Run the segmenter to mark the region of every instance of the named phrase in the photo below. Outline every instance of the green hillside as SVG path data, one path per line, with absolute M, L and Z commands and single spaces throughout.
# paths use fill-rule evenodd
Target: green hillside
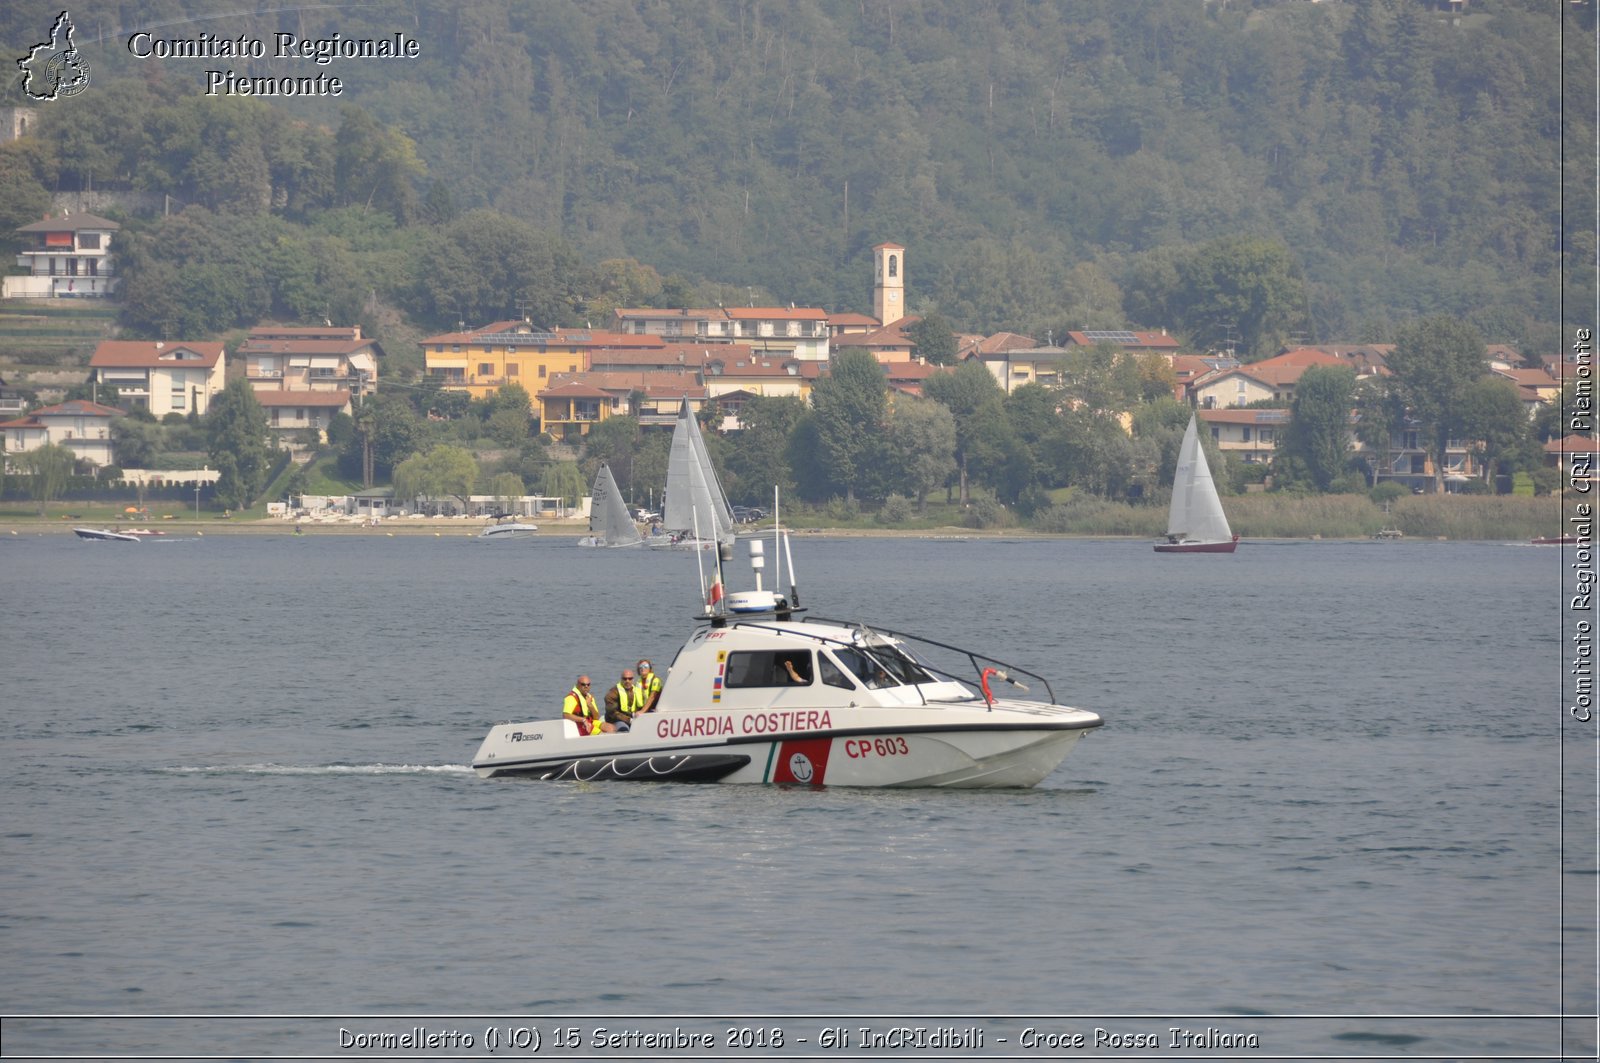
M 129 27 L 102 26 L 79 42 L 97 77 L 91 92 L 42 115 L 49 157 L 22 160 L 55 188 L 129 186 L 233 218 L 266 214 L 295 227 L 240 264 L 257 272 L 284 250 L 307 274 L 276 289 L 240 281 L 232 261 L 143 329 L 188 327 L 192 309 L 236 302 L 239 314 L 353 315 L 376 297 L 431 328 L 538 307 L 549 324 L 579 324 L 624 298 L 746 298 L 866 310 L 870 248 L 887 239 L 906 245 L 912 312 L 937 309 L 961 331 L 1175 325 L 1205 343 L 1237 323 L 1184 321 L 1170 282 L 1188 252 L 1223 238 L 1251 237 L 1285 249 L 1304 287 L 1290 332 L 1309 340 L 1380 340 L 1417 315 L 1443 312 L 1470 320 L 1491 340 L 1547 349 L 1559 342 L 1564 261 L 1570 307 L 1593 285 L 1593 184 L 1561 158 L 1593 159 L 1593 7 L 1534 0 L 1474 0 L 1465 19 L 1432 0 L 1174 0 L 974 3 L 970 0 L 791 0 L 785 3 L 475 2 L 282 9 L 244 16 L 219 0 L 170 0 L 156 23 L 161 34 L 386 36 L 404 32 L 421 45 L 417 60 L 339 59 L 322 68 L 345 81 L 343 97 L 282 101 L 200 98 L 204 70 L 227 60 L 135 60 L 124 45 Z M 427 274 L 459 265 L 421 232 L 483 208 L 548 238 L 555 274 L 510 290 L 495 276 L 443 287 Z M 26 3 L 0 11 L 0 37 L 16 53 L 50 16 Z M 642 287 L 608 284 L 602 262 L 635 259 L 657 275 Z M 390 217 L 408 237 L 376 231 L 339 210 Z M 305 73 L 271 58 L 243 64 L 252 75 Z M 456 236 L 468 265 L 481 239 Z
M 0 302 L 0 376 L 11 386 L 38 391 L 82 382 L 86 377 L 88 361 L 99 341 L 116 335 L 117 306 L 82 300 L 35 301 L 13 300 Z

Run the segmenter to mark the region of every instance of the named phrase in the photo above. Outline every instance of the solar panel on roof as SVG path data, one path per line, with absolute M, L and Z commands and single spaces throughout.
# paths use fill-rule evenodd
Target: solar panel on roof
M 1102 331 L 1087 331 L 1083 334 L 1089 339 L 1096 342 L 1107 341 L 1121 343 L 1137 343 L 1135 335 L 1131 331 L 1123 330 L 1104 330 Z

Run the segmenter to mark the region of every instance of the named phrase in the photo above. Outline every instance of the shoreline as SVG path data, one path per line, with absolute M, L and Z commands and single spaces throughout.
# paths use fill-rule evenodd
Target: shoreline
M 476 521 L 437 520 L 430 518 L 387 519 L 377 526 L 351 522 L 303 522 L 299 524 L 274 518 L 243 521 L 221 518 L 207 520 L 177 519 L 149 522 L 103 522 L 66 518 L 0 519 L 0 538 L 64 535 L 71 536 L 76 527 L 117 527 L 125 530 L 148 529 L 160 538 L 186 538 L 218 535 L 272 536 L 317 536 L 418 537 L 477 539 L 482 525 Z M 787 529 L 792 535 L 804 537 L 952 540 L 1078 540 L 1154 542 L 1153 538 L 1143 535 L 1043 532 L 1027 528 L 979 529 L 956 526 L 916 529 L 792 526 Z M 1242 537 L 1240 542 L 1370 542 L 1372 536 L 1270 536 Z M 540 524 L 537 538 L 579 538 L 589 533 L 586 522 L 562 521 Z M 1394 542 L 1524 542 L 1528 540 L 1502 537 L 1475 539 L 1418 534 Z M 756 531 L 770 534 L 770 526 Z

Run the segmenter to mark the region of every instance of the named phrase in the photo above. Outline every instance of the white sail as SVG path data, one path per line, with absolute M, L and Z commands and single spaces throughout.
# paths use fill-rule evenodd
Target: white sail
M 732 515 L 718 482 L 698 426 L 684 402 L 673 436 L 669 456 L 663 525 L 675 532 L 693 532 L 698 526 L 706 537 L 730 542 L 733 538 Z
M 631 517 L 608 465 L 602 464 L 597 473 L 592 489 L 589 528 L 591 535 L 588 545 L 615 547 L 639 544 L 642 537 Z
M 1231 541 L 1232 534 L 1220 502 L 1219 496 L 1198 435 L 1196 418 L 1192 416 L 1181 444 L 1171 500 L 1167 533 L 1169 540 L 1205 543 L 1219 543 Z

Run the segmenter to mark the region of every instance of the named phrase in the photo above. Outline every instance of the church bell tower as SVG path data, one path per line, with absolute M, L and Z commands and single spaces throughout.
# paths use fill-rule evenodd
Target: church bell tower
M 905 274 L 904 247 L 891 243 L 883 243 L 873 247 L 874 261 L 874 315 L 881 325 L 889 325 L 905 316 L 904 291 L 904 278 Z

